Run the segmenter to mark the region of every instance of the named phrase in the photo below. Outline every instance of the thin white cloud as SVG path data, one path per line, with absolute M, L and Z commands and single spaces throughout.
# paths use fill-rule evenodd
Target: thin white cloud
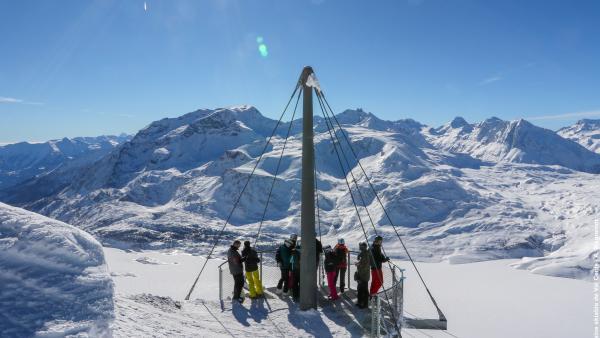
M 10 97 L 6 97 L 0 96 L 0 104 L 25 104 L 36 105 L 40 105 L 44 104 L 40 102 L 34 102 L 26 101 L 21 99 Z
M 526 117 L 525 119 L 533 121 L 538 120 L 558 120 L 574 118 L 587 117 L 600 117 L 600 109 L 595 111 L 578 112 L 550 115 L 538 116 Z
M 479 83 L 480 86 L 486 85 L 499 81 L 503 79 L 502 76 L 498 75 L 494 75 L 496 76 L 492 76 L 485 79 L 480 82 Z
M 24 102 L 22 100 L 10 97 L 0 97 L 0 103 L 20 103 Z

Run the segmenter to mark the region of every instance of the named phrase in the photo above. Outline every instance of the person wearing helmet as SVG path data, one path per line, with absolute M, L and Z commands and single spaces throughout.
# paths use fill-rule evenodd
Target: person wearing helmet
M 383 273 L 382 266 L 383 262 L 389 261 L 389 258 L 384 255 L 382 251 L 382 244 L 383 238 L 380 236 L 376 236 L 371 247 L 371 257 L 372 255 L 371 264 L 371 283 L 370 294 L 371 296 L 377 294 L 377 293 L 383 284 Z
M 292 241 L 294 247 L 296 244 L 298 239 L 298 235 L 294 233 L 290 235 L 289 239 Z
M 289 277 L 290 265 L 291 251 L 293 244 L 290 239 L 286 239 L 282 245 L 278 249 L 276 255 L 276 259 L 280 268 L 281 277 L 277 285 L 276 293 L 279 294 L 288 295 L 289 287 Z
M 369 292 L 368 285 L 370 277 L 371 254 L 368 248 L 367 241 L 359 243 L 359 248 L 360 252 L 357 258 L 357 262 L 355 263 L 357 270 L 356 270 L 354 278 L 357 282 L 357 302 L 356 304 L 359 308 L 364 309 L 368 308 Z
M 336 284 L 339 277 L 340 284 L 339 282 L 340 293 L 343 293 L 345 290 L 345 276 L 347 269 L 347 263 L 348 249 L 345 245 L 345 242 L 343 238 L 339 238 L 337 243 L 334 249 L 338 258 L 338 264 L 336 268 L 335 283 Z

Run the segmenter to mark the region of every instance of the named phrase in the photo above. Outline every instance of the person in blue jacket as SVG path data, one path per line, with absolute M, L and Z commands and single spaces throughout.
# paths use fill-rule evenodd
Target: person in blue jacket
M 289 276 L 290 268 L 291 250 L 293 246 L 293 242 L 289 239 L 286 239 L 283 244 L 279 246 L 276 255 L 276 260 L 281 272 L 281 277 L 277 285 L 276 293 L 281 294 L 288 295 L 289 289 Z

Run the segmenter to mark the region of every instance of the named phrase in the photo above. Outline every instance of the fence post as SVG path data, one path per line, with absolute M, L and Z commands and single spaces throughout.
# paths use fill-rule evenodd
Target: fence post
M 219 268 L 219 300 L 222 301 L 223 301 L 223 286 L 222 269 L 220 265 Z
M 371 333 L 371 337 L 375 337 L 379 338 L 380 336 L 380 300 L 378 295 L 377 294 L 372 297 L 371 298 Z
M 351 272 L 351 255 L 350 251 L 348 251 L 347 256 L 347 283 L 348 287 L 346 288 L 350 289 L 351 285 L 351 276 L 350 278 Z
M 260 265 L 260 278 L 262 284 L 263 276 L 263 253 L 261 252 L 259 253 Z
M 398 298 L 399 296 L 398 303 L 398 324 L 400 329 L 402 328 L 403 324 L 403 304 L 404 298 L 403 300 L 404 285 L 404 281 L 405 277 L 404 276 L 404 269 L 400 269 L 400 271 L 401 277 L 400 275 Z

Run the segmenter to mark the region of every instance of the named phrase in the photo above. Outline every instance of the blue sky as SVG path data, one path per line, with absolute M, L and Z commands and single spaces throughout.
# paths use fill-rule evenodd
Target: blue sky
M 413 118 L 424 123 L 437 126 L 460 114 L 472 123 L 494 115 L 504 119 L 526 118 L 539 125 L 553 129 L 583 118 L 600 118 L 600 1 L 555 1 L 383 0 L 379 1 L 287 0 L 240 1 L 226 0 L 146 0 L 146 10 L 143 0 L 61 1 L 0 0 L 0 31 L 2 35 L 0 58 L 0 142 L 39 141 L 53 138 L 135 132 L 150 122 L 164 117 L 175 116 L 200 108 L 210 108 L 241 104 L 252 104 L 267 116 L 274 117 L 280 113 L 303 65 L 312 64 L 331 103 L 336 110 L 361 107 L 385 119 Z M 258 36 L 266 47 L 260 54 Z

